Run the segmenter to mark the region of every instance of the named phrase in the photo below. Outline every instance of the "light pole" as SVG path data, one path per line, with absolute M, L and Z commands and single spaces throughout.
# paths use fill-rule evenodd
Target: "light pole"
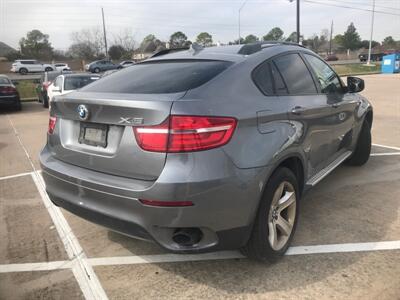
M 108 50 L 107 45 L 106 30 L 105 24 L 104 13 L 103 7 L 101 8 L 102 14 L 102 18 L 103 28 L 104 40 L 105 46 L 105 50 L 106 58 L 108 58 Z
M 371 31 L 369 44 L 368 57 L 367 65 L 370 65 L 371 53 L 372 41 L 373 33 L 374 21 L 375 5 L 375 0 L 373 0 L 373 8 L 372 12 L 371 27 Z
M 300 41 L 300 0 L 296 0 L 296 31 L 297 35 L 296 40 L 299 45 Z M 295 0 L 289 0 L 289 2 L 293 2 Z
M 241 42 L 241 11 L 244 6 L 248 0 L 245 0 L 240 7 L 238 13 L 238 37 L 239 35 L 238 43 L 240 46 Z

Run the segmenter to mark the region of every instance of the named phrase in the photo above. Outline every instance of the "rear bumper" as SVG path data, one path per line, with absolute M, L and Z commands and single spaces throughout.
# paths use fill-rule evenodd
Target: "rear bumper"
M 156 181 L 144 181 L 100 173 L 75 166 L 62 162 L 52 157 L 48 149 L 44 148 L 40 156 L 46 188 L 50 198 L 55 204 L 60 206 L 83 218 L 121 233 L 141 239 L 153 240 L 170 251 L 183 253 L 233 249 L 243 247 L 248 240 L 260 196 L 260 188 L 259 183 L 268 172 L 267 168 L 241 170 L 241 169 L 224 170 L 224 177 L 201 180 L 197 178 L 194 170 L 190 169 L 183 183 L 181 175 L 177 172 L 172 178 L 168 171 L 162 173 Z M 183 246 L 174 242 L 172 237 L 176 230 L 183 228 L 197 228 L 202 231 L 202 239 L 198 243 L 191 246 Z M 195 206 L 185 207 L 155 207 L 143 205 L 138 199 L 145 199 L 167 201 L 174 200 L 178 201 L 189 200 L 193 202 Z M 167 161 L 165 169 L 172 168 Z
M 18 105 L 20 103 L 20 99 L 18 95 L 14 95 L 16 96 L 0 96 L 0 107 L 10 107 Z

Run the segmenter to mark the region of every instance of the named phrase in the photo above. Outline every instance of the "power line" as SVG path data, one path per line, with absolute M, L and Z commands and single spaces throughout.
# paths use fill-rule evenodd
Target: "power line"
M 364 3 L 354 3 L 354 1 L 352 2 L 337 0 L 325 0 L 323 1 L 328 1 L 342 3 L 347 4 L 364 5 Z M 386 9 L 396 10 L 400 10 L 400 8 L 390 7 L 385 6 L 375 5 L 375 7 Z M 372 5 L 368 4 L 366 5 L 370 6 Z
M 304 2 L 316 4 L 328 6 L 344 8 L 349 9 L 364 11 L 370 12 L 374 11 L 371 9 L 366 9 L 349 6 L 339 5 L 327 3 L 320 2 L 309 0 L 303 0 Z M 387 15 L 400 16 L 400 14 L 393 13 L 380 11 L 375 10 L 375 13 L 385 14 Z

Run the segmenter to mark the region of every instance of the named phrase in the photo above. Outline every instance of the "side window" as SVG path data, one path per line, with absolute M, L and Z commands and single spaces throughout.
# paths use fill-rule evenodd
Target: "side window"
M 326 94 L 331 93 L 341 93 L 343 90 L 338 77 L 336 73 L 331 69 L 329 65 L 328 65 L 320 59 L 312 55 L 308 54 L 303 54 L 311 66 L 320 84 L 321 88 L 321 92 Z
M 273 80 L 270 68 L 270 63 L 266 62 L 256 68 L 253 73 L 253 77 L 254 81 L 259 89 L 265 94 L 269 95 L 273 95 L 274 93 Z
M 281 75 L 278 70 L 274 62 L 271 65 L 271 69 L 272 75 L 274 79 L 274 83 L 275 93 L 278 95 L 287 95 L 288 93 L 287 87 L 286 86 L 283 80 Z
M 57 87 L 61 88 L 62 84 L 62 77 L 57 77 L 55 80 L 54 86 Z
M 274 63 L 282 76 L 287 87 L 289 94 L 313 94 L 317 92 L 314 82 L 310 73 L 302 59 L 299 54 L 294 53 L 281 56 L 274 59 Z

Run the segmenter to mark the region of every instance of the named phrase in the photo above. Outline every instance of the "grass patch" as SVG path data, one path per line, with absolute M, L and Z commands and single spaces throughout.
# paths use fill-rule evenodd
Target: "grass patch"
M 358 75 L 369 74 L 380 73 L 381 71 L 381 64 L 379 63 L 374 63 L 374 66 L 367 66 L 364 64 L 354 64 L 336 65 L 332 65 L 333 69 L 341 76 L 352 75 Z
M 36 88 L 38 84 L 36 83 L 32 80 L 18 80 L 18 85 L 17 83 L 16 87 L 20 95 L 21 100 L 36 99 L 37 99 L 37 95 Z

